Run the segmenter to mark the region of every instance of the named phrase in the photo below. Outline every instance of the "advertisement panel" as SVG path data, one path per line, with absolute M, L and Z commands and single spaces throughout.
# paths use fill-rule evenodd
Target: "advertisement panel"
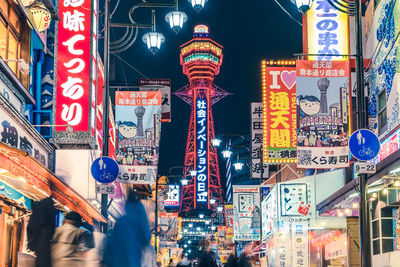
M 143 91 L 139 92 L 117 91 L 115 97 L 116 101 L 115 116 L 117 127 L 117 138 L 116 159 L 119 165 L 120 172 L 117 181 L 122 183 L 143 184 L 153 184 L 157 175 L 157 170 L 159 150 L 159 143 L 161 131 L 160 125 L 161 97 L 161 92 L 157 91 Z
M 263 103 L 259 102 L 252 102 L 251 105 L 251 152 L 252 164 L 253 168 L 251 168 L 251 177 L 255 179 L 260 179 L 261 175 L 262 148 L 263 142 Z M 263 169 L 264 167 L 263 174 L 264 178 L 266 178 L 268 173 L 268 166 L 263 163 Z
M 233 227 L 234 225 L 234 209 L 233 204 L 226 204 L 225 206 L 225 210 L 226 226 L 229 227 Z
M 162 92 L 161 115 L 161 121 L 164 122 L 171 122 L 171 80 L 169 79 L 139 79 L 140 92 L 141 91 L 160 91 Z
M 307 41 L 306 54 L 320 55 L 318 56 L 308 56 L 308 60 L 345 60 L 349 57 L 339 56 L 333 56 L 336 55 L 349 55 L 349 36 L 348 32 L 349 26 L 349 19 L 348 15 L 338 10 L 331 5 L 328 0 L 319 0 L 314 2 L 307 14 Z
M 57 44 L 58 42 L 57 57 L 57 75 L 56 94 L 55 117 L 56 131 L 66 131 L 65 125 L 70 125 L 76 131 L 89 131 L 89 125 L 93 129 L 94 122 L 89 122 L 89 118 L 93 118 L 93 114 L 90 110 L 94 97 L 90 92 L 92 89 L 90 75 L 93 58 L 91 55 L 91 38 L 94 34 L 91 28 L 92 16 L 96 16 L 92 9 L 92 1 L 86 0 L 80 1 L 60 1 L 58 6 L 60 19 L 58 25 Z
M 161 247 L 161 243 L 167 244 L 173 242 L 177 243 L 176 242 L 178 238 L 179 230 L 179 222 L 178 213 L 174 213 L 160 212 L 159 217 L 160 231 L 161 229 L 160 236 L 160 245 Z
M 350 70 L 348 61 L 306 61 L 302 60 L 296 62 L 297 82 L 297 168 L 319 169 L 342 168 L 349 167 L 349 152 L 348 143 L 350 128 L 350 110 L 351 104 L 349 96 L 349 76 Z
M 283 163 L 296 163 L 296 75 L 296 71 L 295 67 L 281 67 L 267 66 L 265 61 L 262 62 L 262 80 L 263 102 L 263 137 L 264 143 L 263 148 L 263 159 L 264 163 L 272 163 L 276 164 Z
M 294 222 L 292 225 L 291 233 L 292 247 L 292 266 L 310 266 L 309 263 L 309 251 L 308 230 L 308 226 L 307 222 Z
M 164 199 L 164 206 L 167 207 L 176 207 L 180 205 L 180 185 L 176 184 L 170 184 L 172 185 L 168 185 L 167 199 Z
M 234 237 L 233 232 L 233 228 L 224 226 L 218 226 L 217 228 L 216 237 L 218 253 L 221 263 L 226 263 L 230 254 L 232 253 L 232 246 L 234 243 L 233 239 Z
M 276 226 L 276 222 L 278 218 L 278 206 L 277 191 L 276 187 L 274 187 L 267 196 L 262 202 L 261 204 L 262 212 L 262 232 L 263 240 L 265 240 L 274 230 Z
M 260 240 L 260 195 L 258 186 L 233 186 L 233 194 L 234 216 L 234 237 L 235 241 L 256 241 Z
M 279 204 L 280 218 L 286 217 L 290 219 L 294 217 L 301 217 L 305 218 L 311 216 L 313 213 L 315 205 L 312 200 L 312 189 L 310 183 L 283 183 L 279 185 Z

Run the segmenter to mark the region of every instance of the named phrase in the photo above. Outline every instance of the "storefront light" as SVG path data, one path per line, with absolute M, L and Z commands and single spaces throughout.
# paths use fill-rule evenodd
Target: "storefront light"
M 145 34 L 142 39 L 145 44 L 146 44 L 148 49 L 154 54 L 156 54 L 160 48 L 163 43 L 165 42 L 165 38 L 163 34 L 156 32 L 149 32 Z
M 385 189 L 383 189 L 382 193 L 385 195 L 387 195 L 389 191 L 386 187 Z
M 348 215 L 352 215 L 352 210 L 350 208 L 346 208 L 345 210 L 345 214 Z
M 377 198 L 377 193 L 375 191 L 372 195 L 372 198 Z
M 341 210 L 337 210 L 337 216 L 339 217 L 343 217 L 344 215 L 342 211 Z
M 51 19 L 51 14 L 47 8 L 41 2 L 37 1 L 29 8 L 32 15 L 35 26 L 38 31 L 41 32 L 45 31 L 50 25 Z
M 398 180 L 397 179 L 394 183 L 395 188 L 396 187 L 399 187 L 400 185 L 400 181 Z
M 352 207 L 355 209 L 359 208 L 358 207 L 358 203 L 357 202 L 353 202 Z
M 166 20 L 169 24 L 172 30 L 176 33 L 178 33 L 182 28 L 183 24 L 187 21 L 188 17 L 187 16 L 184 12 L 178 11 L 173 11 L 168 13 L 167 13 L 165 18 Z

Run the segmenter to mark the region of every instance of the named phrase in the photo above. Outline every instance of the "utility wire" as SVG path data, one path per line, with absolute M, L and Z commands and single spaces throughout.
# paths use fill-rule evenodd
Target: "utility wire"
M 114 53 L 112 53 L 110 54 L 116 57 L 126 64 L 135 71 L 143 77 L 148 79 L 148 77 L 146 76 L 137 69 L 124 60 L 116 54 Z
M 278 1 L 279 0 L 274 0 L 277 5 L 286 13 L 289 17 L 299 25 L 302 27 L 302 23 L 301 23 L 290 14 Z

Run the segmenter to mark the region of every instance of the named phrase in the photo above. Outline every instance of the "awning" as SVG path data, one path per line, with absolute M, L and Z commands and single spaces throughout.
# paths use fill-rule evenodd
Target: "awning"
M 354 199 L 359 197 L 357 192 L 355 188 L 359 185 L 356 180 L 352 180 L 339 190 L 317 205 L 317 209 L 320 215 L 327 215 L 331 214 L 331 210 L 337 205 L 343 201 L 347 201 L 350 199 Z M 369 185 L 376 183 L 380 179 L 386 176 L 388 176 L 399 168 L 400 164 L 400 150 L 398 150 L 393 153 L 378 163 L 376 167 L 377 171 L 375 174 L 369 175 L 367 181 Z
M 0 143 L 0 180 L 7 184 L 28 197 L 35 200 L 39 200 L 47 197 L 51 195 L 58 205 L 68 210 L 72 210 L 77 212 L 88 222 L 93 224 L 93 219 L 103 222 L 107 222 L 103 216 L 85 199 L 58 178 L 50 171 L 25 152 L 21 150 L 7 146 L 3 143 Z

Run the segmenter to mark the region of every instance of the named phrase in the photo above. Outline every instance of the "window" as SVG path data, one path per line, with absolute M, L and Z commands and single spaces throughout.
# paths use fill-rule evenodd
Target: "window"
M 378 112 L 378 121 L 379 133 L 384 132 L 382 131 L 386 130 L 387 120 L 386 98 L 386 91 L 384 88 L 378 95 L 378 106 L 377 104 Z
M 25 19 L 18 11 L 18 7 L 13 0 L 0 0 L 0 57 L 6 60 L 24 59 L 29 65 L 30 59 L 30 29 Z M 30 79 L 29 75 L 24 74 L 19 70 L 17 61 L 6 61 L 8 66 L 21 82 L 25 88 L 29 88 Z

